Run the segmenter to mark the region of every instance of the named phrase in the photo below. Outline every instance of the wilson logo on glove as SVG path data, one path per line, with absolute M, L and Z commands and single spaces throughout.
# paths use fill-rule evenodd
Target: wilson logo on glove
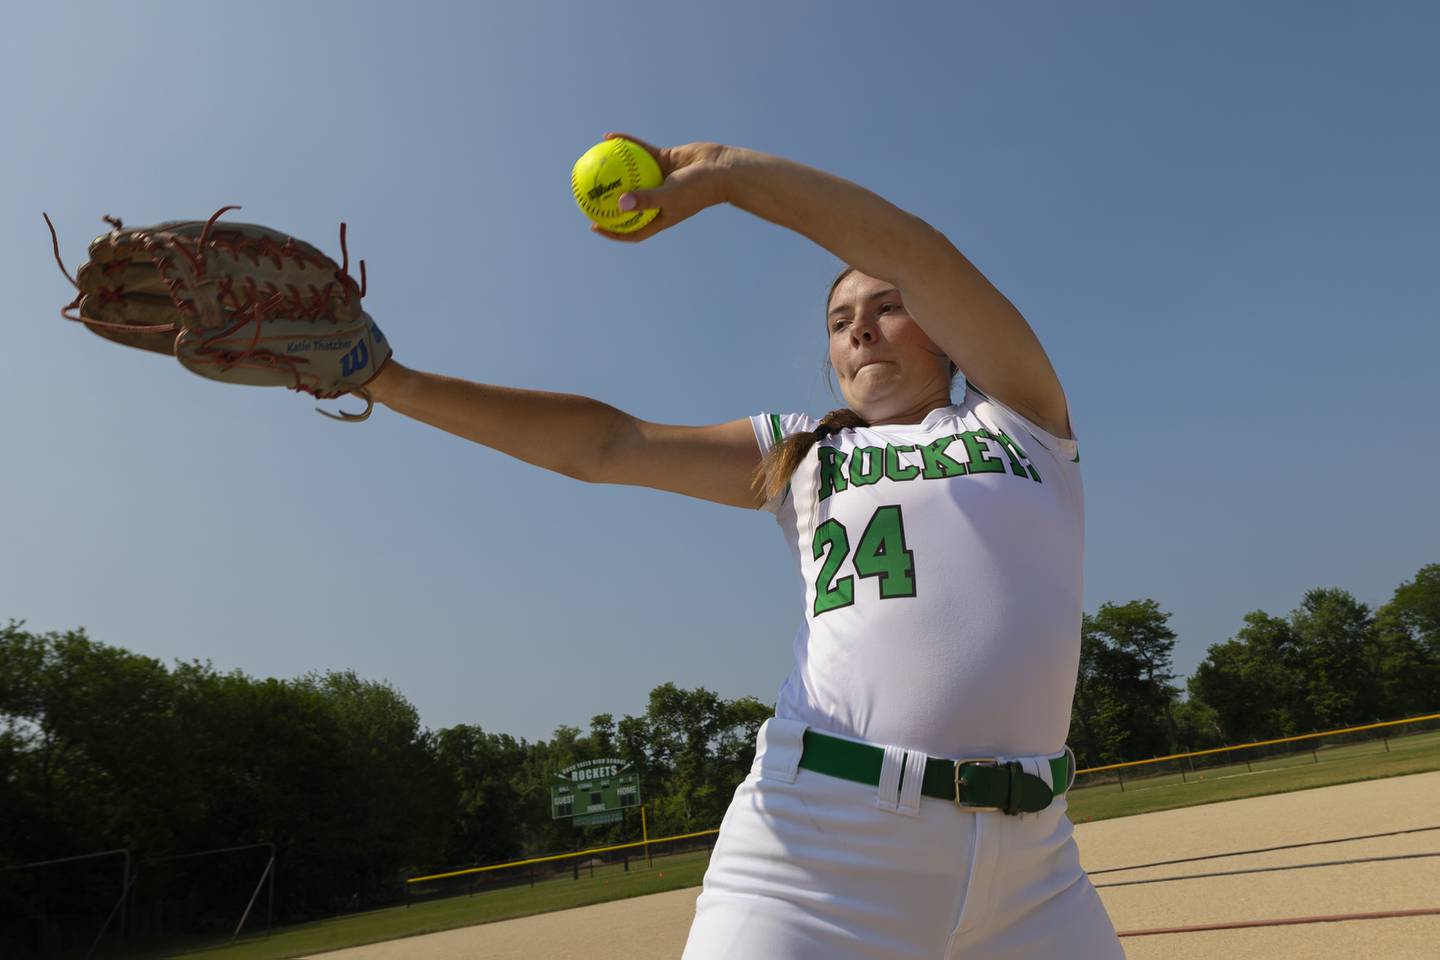
M 350 377 L 366 366 L 369 360 L 369 352 L 366 344 L 363 340 L 341 359 L 341 366 L 342 376 Z

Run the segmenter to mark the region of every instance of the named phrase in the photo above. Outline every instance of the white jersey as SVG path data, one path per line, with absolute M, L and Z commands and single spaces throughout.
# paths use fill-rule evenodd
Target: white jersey
M 834 733 L 951 758 L 1051 754 L 1061 749 L 1067 733 L 1078 666 L 1082 609 L 1083 499 L 1076 443 L 1052 435 L 969 385 L 961 403 L 932 411 L 920 424 L 879 426 L 841 431 L 815 445 L 795 473 L 788 488 L 765 505 L 785 532 L 805 583 L 805 619 L 794 641 L 795 667 L 779 692 L 776 715 Z M 784 436 L 817 428 L 818 421 L 805 414 L 751 416 L 762 454 Z

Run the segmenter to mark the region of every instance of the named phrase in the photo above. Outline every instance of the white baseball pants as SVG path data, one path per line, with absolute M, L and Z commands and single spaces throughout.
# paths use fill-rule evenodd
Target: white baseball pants
M 684 960 L 1032 960 L 1072 957 L 1087 960 L 1123 960 L 1123 952 L 1100 899 L 1081 868 L 1063 796 L 1039 813 L 1008 817 L 999 811 L 967 809 L 918 794 L 920 776 L 905 776 L 906 790 L 897 790 L 904 751 L 887 749 L 879 788 L 798 769 L 805 724 L 772 717 L 759 732 L 755 765 L 735 794 L 721 826 L 683 956 Z M 1026 762 L 1026 768 L 1038 773 L 1046 764 Z

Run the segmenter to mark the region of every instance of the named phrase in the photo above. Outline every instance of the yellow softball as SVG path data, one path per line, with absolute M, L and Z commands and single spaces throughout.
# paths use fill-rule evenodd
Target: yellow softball
M 612 232 L 627 233 L 639 230 L 655 218 L 658 209 L 623 211 L 618 208 L 618 198 L 627 191 L 657 188 L 664 180 L 657 162 L 642 146 L 624 138 L 613 138 L 601 142 L 585 152 L 574 164 L 571 177 L 573 195 L 579 207 L 591 221 Z

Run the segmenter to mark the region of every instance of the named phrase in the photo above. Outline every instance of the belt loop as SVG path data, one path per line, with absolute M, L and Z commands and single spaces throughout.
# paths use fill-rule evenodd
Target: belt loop
M 913 751 L 908 753 L 905 759 L 904 772 L 899 799 L 899 812 L 912 816 L 918 817 L 921 794 L 928 758 L 926 754 L 918 751 Z
M 897 812 L 902 778 L 905 774 L 905 763 L 906 751 L 897 746 L 884 746 L 882 763 L 875 803 L 877 807 Z
M 1053 791 L 1053 779 L 1049 762 L 1036 757 L 1026 757 L 1021 760 L 1021 765 L 1025 773 L 1035 776 L 1041 780 Z M 1021 812 L 1015 814 L 1022 820 L 1028 817 L 1039 817 L 1038 813 L 1033 814 Z
M 1003 812 L 1009 816 L 1015 816 L 1021 812 L 1020 808 L 1021 800 L 1020 794 L 1021 788 L 1021 778 L 1024 773 L 1023 764 L 1017 761 L 1010 761 L 1003 764 L 1003 768 L 1007 772 L 1008 782 L 1006 793 L 1006 800 Z
M 800 721 L 771 717 L 764 722 L 757 733 L 757 746 L 755 763 L 752 769 L 766 779 L 774 779 L 789 783 L 795 782 L 799 764 L 803 751 L 803 739 L 807 725 Z

